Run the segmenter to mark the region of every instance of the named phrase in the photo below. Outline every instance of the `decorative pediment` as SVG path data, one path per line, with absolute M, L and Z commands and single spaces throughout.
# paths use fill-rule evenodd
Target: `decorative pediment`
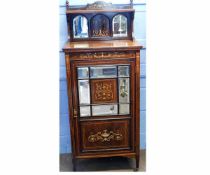
M 97 1 L 92 4 L 87 4 L 86 9 L 89 10 L 93 10 L 108 9 L 114 9 L 115 8 L 112 3 L 109 3 L 101 1 Z

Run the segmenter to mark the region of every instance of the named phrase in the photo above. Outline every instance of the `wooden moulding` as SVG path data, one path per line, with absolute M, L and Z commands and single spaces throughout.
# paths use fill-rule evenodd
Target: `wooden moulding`
M 98 154 L 94 154 L 90 155 L 92 154 L 86 155 L 79 155 L 74 158 L 84 158 L 82 159 L 91 158 L 96 158 L 111 157 L 120 156 L 132 158 L 136 156 L 135 155 L 137 154 L 128 152 L 126 153 L 121 153 L 117 152 L 119 153 L 112 153 L 100 154 L 102 153 Z
M 81 54 L 83 58 L 95 58 L 93 57 L 102 58 L 110 58 L 123 57 L 123 55 L 125 55 L 131 57 L 135 57 L 134 53 L 142 48 L 142 46 L 135 40 L 112 40 L 110 41 L 83 41 L 73 42 L 67 41 L 63 49 L 64 52 L 69 53 L 77 53 Z
M 104 9 L 96 10 L 88 10 L 74 9 L 69 10 L 71 9 L 67 9 L 66 14 L 74 14 L 89 13 L 99 13 L 114 12 L 118 13 L 123 12 L 133 12 L 136 10 L 134 9 L 117 9 L 103 10 Z
M 81 53 L 83 54 L 76 53 L 71 55 L 71 60 L 93 59 L 98 59 L 96 60 L 103 59 L 107 59 L 109 58 L 111 59 L 122 58 L 120 59 L 125 58 L 135 58 L 135 53 L 133 52 L 98 52 L 92 53 L 88 52 L 90 53 Z

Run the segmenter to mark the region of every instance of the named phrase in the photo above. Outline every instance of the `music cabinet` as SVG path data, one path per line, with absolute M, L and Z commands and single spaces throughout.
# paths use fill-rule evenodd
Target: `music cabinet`
M 76 160 L 79 159 L 119 156 L 123 156 L 136 159 L 136 167 L 138 170 L 139 164 L 140 120 L 140 50 L 141 46 L 132 37 L 133 28 L 134 10 L 131 3 L 127 5 L 116 5 L 98 1 L 84 6 L 70 6 L 67 2 L 67 8 L 66 13 L 67 17 L 68 29 L 70 38 L 64 47 L 66 66 L 68 92 L 70 128 L 74 170 L 76 170 Z

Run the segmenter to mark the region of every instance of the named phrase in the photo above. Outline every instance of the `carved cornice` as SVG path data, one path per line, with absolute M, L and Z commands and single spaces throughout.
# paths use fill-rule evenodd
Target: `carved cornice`
M 114 9 L 115 8 L 112 3 L 108 3 L 101 1 L 97 1 L 92 4 L 87 4 L 86 9 L 89 10 L 94 10 L 109 9 Z

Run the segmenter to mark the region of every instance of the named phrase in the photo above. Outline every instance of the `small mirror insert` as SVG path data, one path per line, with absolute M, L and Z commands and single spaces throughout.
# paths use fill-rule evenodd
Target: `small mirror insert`
M 83 117 L 90 116 L 90 106 L 82 106 L 84 107 L 80 107 L 80 117 Z
M 122 114 L 130 114 L 130 105 L 128 104 L 120 104 L 119 107 L 119 113 Z
M 90 104 L 90 93 L 89 80 L 80 80 L 78 81 L 79 93 L 79 99 L 80 105 L 85 105 Z
M 121 77 L 128 77 L 130 72 L 129 71 L 129 66 L 118 66 L 118 76 Z
M 88 67 L 79 67 L 78 69 L 77 67 L 78 79 L 85 79 L 89 78 L 89 72 Z

